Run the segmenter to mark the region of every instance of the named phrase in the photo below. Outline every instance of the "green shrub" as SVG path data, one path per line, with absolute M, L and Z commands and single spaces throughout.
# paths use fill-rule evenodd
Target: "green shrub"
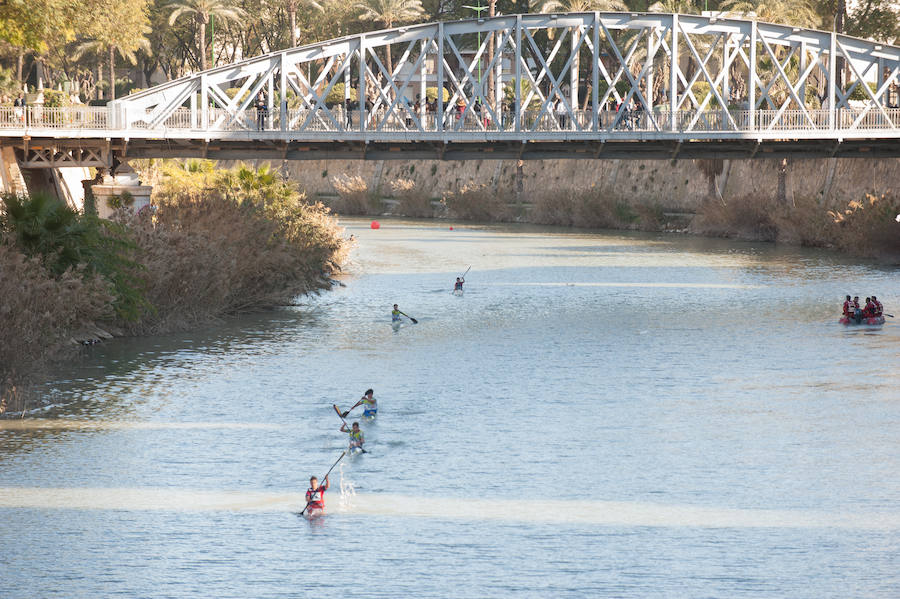
M 72 105 L 69 96 L 69 95 L 64 92 L 50 89 L 44 89 L 43 94 L 44 99 L 43 106 L 46 107 L 63 107 Z
M 341 104 L 345 101 L 345 85 L 342 81 L 334 85 L 328 94 L 325 99 L 325 104 L 330 107 Z M 349 97 L 351 101 L 356 102 L 358 98 L 358 92 L 357 88 L 350 87 L 349 92 Z
M 433 102 L 437 99 L 438 89 L 437 87 L 426 87 L 426 98 L 428 102 Z M 450 98 L 450 94 L 446 88 L 442 88 L 443 90 L 443 101 L 446 105 Z

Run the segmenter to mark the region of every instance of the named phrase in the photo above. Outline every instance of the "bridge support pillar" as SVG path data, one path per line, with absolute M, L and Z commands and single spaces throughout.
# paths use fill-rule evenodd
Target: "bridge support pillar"
M 97 213 L 101 218 L 110 218 L 117 209 L 122 208 L 129 209 L 135 213 L 150 205 L 152 186 L 142 185 L 137 174 L 128 164 L 123 163 L 115 171 L 114 175 L 107 174 L 100 182 L 91 185 L 91 191 Z

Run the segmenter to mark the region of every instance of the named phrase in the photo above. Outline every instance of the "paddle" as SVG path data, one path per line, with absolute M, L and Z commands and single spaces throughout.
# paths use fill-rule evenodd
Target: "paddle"
M 321 480 L 325 481 L 330 473 L 332 471 L 345 455 L 347 453 L 343 450 L 340 456 L 331 467 L 326 474 Z M 301 517 L 305 513 L 311 502 L 307 502 L 306 506 L 303 509 L 300 513 Z
M 411 320 L 413 324 L 417 324 L 418 322 L 416 319 L 402 312 L 398 312 L 401 314 L 405 316 L 410 320 Z
M 350 412 L 357 407 L 362 404 L 366 396 L 364 394 L 363 398 L 346 411 L 340 412 L 337 406 L 334 403 L 333 406 L 339 415 L 342 419 L 347 417 Z

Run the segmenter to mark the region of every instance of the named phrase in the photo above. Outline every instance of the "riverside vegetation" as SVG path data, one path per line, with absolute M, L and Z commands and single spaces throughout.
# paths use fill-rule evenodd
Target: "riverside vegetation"
M 695 214 L 672 217 L 660 204 L 637 197 L 626 200 L 593 186 L 581 191 L 566 190 L 538 195 L 527 205 L 517 202 L 511 190 L 495 189 L 491 185 L 475 183 L 463 185 L 457 192 L 448 192 L 434 200 L 411 180 L 401 178 L 387 183 L 393 202 L 376 197 L 361 176 L 336 176 L 331 180 L 338 196 L 333 202 L 335 209 L 343 213 L 378 215 L 387 213 L 409 217 L 442 217 L 481 222 L 527 222 L 537 224 L 591 228 L 635 230 L 651 232 L 675 231 L 715 237 L 785 243 L 810 247 L 834 249 L 853 257 L 870 258 L 900 263 L 900 196 L 864 194 L 861 199 L 850 201 L 843 209 L 828 209 L 815 199 L 766 197 L 754 193 L 724 199 L 713 195 L 699 205 Z
M 338 270 L 349 249 L 333 216 L 321 203 L 310 204 L 298 189 L 266 165 L 255 169 L 240 165 L 222 171 L 209 162 L 193 161 L 186 163 L 147 164 L 148 175 L 158 180 L 152 207 L 133 214 L 121 210 L 112 221 L 77 212 L 52 197 L 41 195 L 26 197 L 5 196 L 0 214 L 0 293 L 5 298 L 0 309 L 0 412 L 21 410 L 24 396 L 17 391 L 54 360 L 71 354 L 80 331 L 102 330 L 131 335 L 152 334 L 184 329 L 228 315 L 290 304 L 297 296 L 330 287 L 329 275 Z

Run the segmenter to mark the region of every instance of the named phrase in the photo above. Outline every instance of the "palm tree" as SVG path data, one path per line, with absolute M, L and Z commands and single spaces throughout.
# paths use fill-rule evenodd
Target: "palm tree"
M 166 6 L 172 10 L 169 19 L 170 26 L 183 14 L 193 15 L 198 25 L 199 41 L 200 67 L 203 72 L 207 69 L 206 52 L 206 26 L 210 21 L 210 17 L 216 17 L 224 21 L 238 21 L 246 16 L 245 10 L 232 5 L 226 0 L 174 0 Z
M 774 23 L 783 23 L 802 27 L 815 28 L 821 26 L 821 19 L 809 0 L 725 0 L 720 7 L 730 12 L 741 13 L 754 12 L 759 20 Z
M 396 24 L 412 21 L 424 17 L 425 13 L 420 0 L 358 0 L 354 5 L 354 9 L 362 11 L 359 18 L 380 23 L 386 28 L 390 29 Z M 393 72 L 390 45 L 385 45 L 386 52 L 387 70 L 392 76 Z
M 86 32 L 87 40 L 82 42 L 75 47 L 75 57 L 79 58 L 86 53 L 95 53 L 100 56 L 106 55 L 108 60 L 110 99 L 115 101 L 115 62 L 116 54 L 129 63 L 136 64 L 136 52 L 140 50 L 150 51 L 150 43 L 145 37 L 150 31 L 146 0 L 124 0 L 111 4 L 92 18 Z
M 291 42 L 291 47 L 298 47 L 298 41 L 296 31 L 297 27 L 296 22 L 297 10 L 301 4 L 317 12 L 324 12 L 324 6 L 315 0 L 287 0 L 286 7 L 289 15 Z

